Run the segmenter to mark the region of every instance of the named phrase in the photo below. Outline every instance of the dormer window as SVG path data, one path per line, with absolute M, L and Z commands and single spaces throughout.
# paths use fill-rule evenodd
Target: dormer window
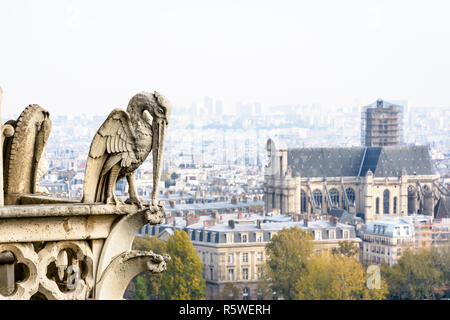
M 315 230 L 314 232 L 314 236 L 315 240 L 321 240 L 322 238 L 322 232 L 319 230 Z

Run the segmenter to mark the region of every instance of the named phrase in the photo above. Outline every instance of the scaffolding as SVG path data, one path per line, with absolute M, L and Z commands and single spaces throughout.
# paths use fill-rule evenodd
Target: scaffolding
M 375 102 L 367 106 L 364 106 L 361 115 L 361 140 L 362 146 L 369 147 L 375 147 L 399 145 L 403 144 L 403 106 L 390 103 L 380 99 Z
M 421 223 L 418 221 L 414 221 L 415 241 L 415 248 L 418 249 L 427 248 L 448 246 L 450 237 L 450 223 L 444 223 L 441 221 L 436 220 L 433 222 L 429 222 Z

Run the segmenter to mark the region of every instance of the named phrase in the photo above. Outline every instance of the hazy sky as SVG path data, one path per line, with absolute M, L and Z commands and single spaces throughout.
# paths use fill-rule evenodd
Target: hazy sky
M 226 106 L 233 106 L 237 102 L 261 102 L 265 104 L 306 104 L 318 102 L 328 106 L 367 104 L 380 97 L 395 100 L 404 99 L 414 106 L 450 107 L 450 0 L 400 0 L 378 1 L 373 0 L 255 1 L 170 0 L 152 1 L 0 0 L 0 85 L 4 90 L 3 113 L 19 112 L 30 103 L 38 103 L 54 114 L 95 112 L 108 113 L 112 108 L 125 107 L 133 94 L 143 90 L 158 90 L 169 98 L 174 105 L 189 106 L 192 102 L 202 103 L 204 95 L 223 99 Z

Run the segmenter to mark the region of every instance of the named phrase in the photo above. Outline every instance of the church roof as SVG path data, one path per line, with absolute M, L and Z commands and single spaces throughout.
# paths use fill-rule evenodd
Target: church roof
M 427 146 L 387 146 L 385 147 L 380 147 L 320 148 L 297 148 L 288 150 L 288 165 L 294 175 L 298 174 L 303 177 L 338 177 L 365 176 L 370 168 L 375 177 L 394 177 L 401 176 L 402 169 L 405 169 L 408 175 L 434 175 L 431 159 Z
M 364 148 L 356 147 L 354 148 L 308 148 L 288 149 L 288 165 L 291 169 L 293 174 L 299 174 L 303 177 L 330 177 L 353 176 L 357 176 L 363 156 Z

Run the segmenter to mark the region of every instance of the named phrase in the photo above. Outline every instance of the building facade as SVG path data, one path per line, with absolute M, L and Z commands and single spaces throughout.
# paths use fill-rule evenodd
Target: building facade
M 174 228 L 183 230 L 187 233 L 204 265 L 203 276 L 206 281 L 207 299 L 224 299 L 224 287 L 230 283 L 240 291 L 239 298 L 245 300 L 254 300 L 262 298 L 258 288 L 258 284 L 261 278 L 266 257 L 265 246 L 273 236 L 285 228 L 298 227 L 313 234 L 316 252 L 329 251 L 338 247 L 340 241 L 352 241 L 356 247 L 360 247 L 361 239 L 356 236 L 354 227 L 334 221 L 319 220 L 315 221 L 302 220 L 296 221 L 290 217 L 277 215 L 272 216 L 223 214 L 218 219 L 201 216 L 193 220 L 176 217 L 171 222 L 157 226 L 147 226 L 141 230 L 141 235 L 146 234 L 156 236 L 160 239 L 166 241 Z
M 391 266 L 397 262 L 406 250 L 419 251 L 417 250 L 448 246 L 450 237 L 450 219 L 434 219 L 429 216 L 416 215 L 400 218 L 385 218 L 381 220 L 370 222 L 366 227 L 362 235 L 362 261 L 366 264 L 378 264 L 387 263 Z
M 418 213 L 431 216 L 440 196 L 439 187 L 439 175 L 434 173 L 429 152 L 426 146 L 351 147 L 347 148 L 287 148 L 274 139 L 268 139 L 266 147 L 269 159 L 265 174 L 264 187 L 264 207 L 266 213 L 271 212 L 284 214 L 305 213 L 316 215 L 324 214 L 335 208 L 341 208 L 364 219 L 366 223 L 371 221 L 394 216 L 401 217 Z
M 385 220 L 374 221 L 369 223 L 363 235 L 363 242 L 362 255 L 364 264 L 379 264 L 386 263 L 393 266 L 402 255 L 405 250 L 414 248 L 415 243 L 414 230 L 413 225 L 409 222 L 403 219 L 393 219 L 395 220 L 383 219 Z

